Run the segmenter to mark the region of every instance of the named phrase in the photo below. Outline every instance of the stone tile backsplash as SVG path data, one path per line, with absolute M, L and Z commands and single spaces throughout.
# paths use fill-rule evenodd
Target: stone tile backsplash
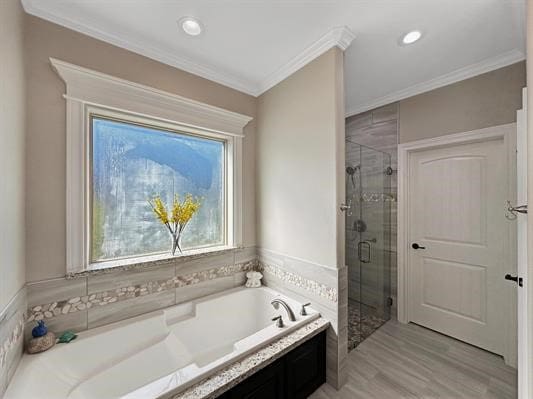
M 218 253 L 208 256 L 196 257 L 187 261 L 180 260 L 174 264 L 159 265 L 152 268 L 131 269 L 86 275 L 78 278 L 58 279 L 28 284 L 28 309 L 27 322 L 33 324 L 39 320 L 46 320 L 50 327 L 57 332 L 71 328 L 78 331 L 103 325 L 176 304 L 183 301 L 184 296 L 179 295 L 181 289 L 188 289 L 185 299 L 190 300 L 221 290 L 236 287 L 244 282 L 243 274 L 257 265 L 255 247 L 227 251 L 222 254 Z M 196 285 L 202 285 L 196 294 L 190 288 Z M 218 280 L 223 280 L 225 284 L 218 284 Z M 231 284 L 227 284 L 229 276 Z
M 298 274 L 287 271 L 281 267 L 274 265 L 260 262 L 260 269 L 266 273 L 270 273 L 285 283 L 303 289 L 313 295 L 316 295 L 333 302 L 338 302 L 338 296 L 337 289 L 316 281 L 304 277 Z
M 304 301 L 306 297 L 313 302 L 313 306 L 337 326 L 337 309 L 341 300 L 339 296 L 338 271 L 307 263 L 301 260 L 288 258 L 278 259 L 274 253 L 262 252 L 263 262 L 259 263 L 256 248 L 250 247 L 204 256 L 198 256 L 187 260 L 181 259 L 173 264 L 167 262 L 154 264 L 150 267 L 132 268 L 85 274 L 81 276 L 49 280 L 27 284 L 22 299 L 17 303 L 18 311 L 11 311 L 9 329 L 5 328 L 4 320 L 0 318 L 0 397 L 7 386 L 8 376 L 12 375 L 22 354 L 24 338 L 29 339 L 32 327 L 39 320 L 45 320 L 51 332 L 61 333 L 66 330 L 81 331 L 101 326 L 243 285 L 246 271 L 262 268 L 265 275 L 265 284 L 270 278 L 273 288 L 278 288 L 276 281 L 283 282 L 284 287 L 293 287 L 286 293 Z M 337 353 L 338 349 L 336 333 L 327 333 L 332 344 L 329 351 Z M 332 355 L 337 364 L 338 355 Z
M 244 272 L 252 269 L 254 265 L 254 261 L 249 261 L 244 263 L 228 266 L 223 266 L 206 270 L 178 276 L 165 280 L 147 281 L 139 284 L 123 286 L 112 290 L 92 293 L 87 295 L 68 298 L 50 303 L 33 306 L 28 309 L 28 322 L 47 319 L 71 313 L 88 310 L 94 306 L 105 306 L 118 302 L 149 295 L 178 288 L 197 284 L 202 282 L 230 276 L 240 272 Z
M 24 325 L 26 306 L 26 290 L 24 287 L 15 295 L 7 306 L 2 310 L 0 310 L 0 396 L 1 398 L 22 356 L 23 350 L 23 343 Z
M 23 335 L 24 317 L 23 313 L 18 318 L 12 330 L 5 339 L 0 346 L 0 369 L 6 367 L 8 354 L 16 345 L 19 340 Z

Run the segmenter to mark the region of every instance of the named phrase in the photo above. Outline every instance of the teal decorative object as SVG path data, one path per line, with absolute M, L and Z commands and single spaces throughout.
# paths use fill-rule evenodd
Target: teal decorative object
M 37 322 L 37 326 L 35 326 L 32 330 L 32 336 L 35 338 L 41 337 L 45 336 L 48 332 L 47 326 L 45 324 L 44 320 L 41 320 Z
M 77 338 L 77 336 L 74 332 L 70 331 L 65 331 L 58 339 L 58 343 L 68 343 Z

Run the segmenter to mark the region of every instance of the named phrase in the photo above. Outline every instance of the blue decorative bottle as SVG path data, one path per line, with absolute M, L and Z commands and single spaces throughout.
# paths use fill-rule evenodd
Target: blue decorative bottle
M 35 339 L 36 338 L 44 336 L 48 333 L 48 329 L 46 325 L 45 324 L 44 320 L 41 320 L 37 322 L 38 324 L 32 330 L 32 335 Z

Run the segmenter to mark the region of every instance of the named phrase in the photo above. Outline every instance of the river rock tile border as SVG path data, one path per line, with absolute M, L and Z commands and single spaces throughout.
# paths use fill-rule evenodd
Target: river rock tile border
M 229 276 L 233 275 L 237 273 L 252 270 L 257 265 L 257 261 L 253 260 L 245 263 L 233 265 L 223 266 L 216 268 L 206 270 L 183 275 L 176 276 L 174 279 L 174 284 L 176 288 L 197 284 L 201 282 Z
M 96 306 L 104 306 L 117 302 L 157 293 L 168 290 L 197 284 L 206 281 L 229 276 L 242 272 L 251 270 L 257 267 L 257 259 L 239 264 L 219 267 L 177 276 L 170 279 L 163 280 L 149 281 L 140 284 L 121 287 L 114 289 L 71 298 L 46 304 L 37 305 L 28 309 L 28 315 L 27 322 L 36 321 L 53 318 L 59 316 L 86 310 Z
M 275 265 L 259 262 L 259 268 L 260 270 L 273 275 L 277 278 L 286 283 L 294 285 L 307 291 L 333 302 L 338 302 L 338 294 L 337 289 L 326 286 L 326 285 L 285 270 Z
M 19 341 L 23 338 L 25 320 L 25 316 L 22 311 L 16 324 L 14 329 L 4 342 L 0 345 L 0 369 L 3 369 L 6 365 L 7 357 L 9 352 L 15 348 Z

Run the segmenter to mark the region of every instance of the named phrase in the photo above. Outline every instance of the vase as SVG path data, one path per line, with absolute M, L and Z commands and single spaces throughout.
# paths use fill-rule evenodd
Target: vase
M 180 253 L 182 253 L 181 246 L 181 238 L 182 240 L 181 234 L 173 234 L 171 235 L 172 249 L 172 255 L 174 256 L 176 252 L 176 249 L 178 249 Z

